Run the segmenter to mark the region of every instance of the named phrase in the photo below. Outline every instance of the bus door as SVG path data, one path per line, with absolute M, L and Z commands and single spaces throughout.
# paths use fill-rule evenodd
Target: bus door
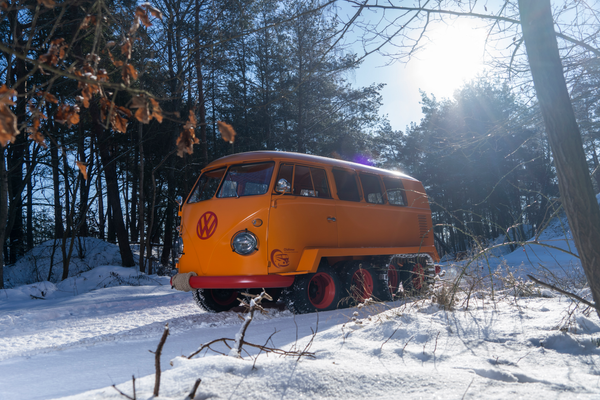
M 332 198 L 326 172 L 323 168 L 308 166 L 288 164 L 281 164 L 275 184 L 284 179 L 289 184 L 287 189 L 282 189 L 283 193 L 273 191 L 269 219 L 268 244 L 269 266 L 269 273 L 295 272 L 305 247 L 320 247 L 324 248 L 337 247 L 338 239 L 335 202 Z

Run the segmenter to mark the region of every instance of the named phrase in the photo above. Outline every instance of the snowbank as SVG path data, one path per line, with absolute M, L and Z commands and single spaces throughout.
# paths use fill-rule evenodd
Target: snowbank
M 5 287 L 9 288 L 44 281 L 59 282 L 63 273 L 63 259 L 61 247 L 62 240 L 48 240 L 28 252 L 14 264 L 4 267 Z M 89 271 L 99 266 L 106 265 L 121 265 L 121 259 L 118 246 L 95 238 L 86 237 L 84 238 L 76 238 L 73 244 L 73 249 L 69 267 L 69 277 L 76 276 L 83 272 Z M 67 254 L 72 239 L 67 239 Z M 51 267 L 53 272 L 48 280 Z

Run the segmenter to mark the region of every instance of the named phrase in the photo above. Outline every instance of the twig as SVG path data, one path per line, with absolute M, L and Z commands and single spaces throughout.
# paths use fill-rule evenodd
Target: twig
M 527 277 L 536 283 L 537 283 L 548 288 L 556 291 L 567 296 L 575 299 L 593 308 L 598 310 L 598 309 L 595 304 L 588 301 L 575 294 L 568 292 L 550 284 L 541 281 L 537 279 L 530 275 L 527 275 Z
M 155 376 L 155 383 L 153 395 L 156 397 L 159 395 L 160 381 L 161 375 L 160 358 L 163 347 L 169 334 L 169 328 L 167 323 L 164 329 L 163 334 L 158 345 L 156 352 L 154 352 L 155 356 L 155 367 L 156 371 Z
M 268 337 L 265 343 L 265 345 L 263 345 L 263 348 L 265 348 L 271 339 L 278 331 L 275 329 L 273 333 Z M 256 369 L 255 368 L 255 365 L 258 358 L 258 357 L 262 351 L 262 348 L 260 348 L 259 352 L 254 359 L 252 370 Z
M 385 344 L 393 337 L 395 333 L 399 330 L 400 326 L 398 326 L 394 331 L 382 344 L 380 348 L 380 352 L 382 349 L 384 344 Z
M 229 354 L 231 356 L 241 358 L 241 351 L 247 329 L 253 319 L 255 310 L 258 310 L 262 313 L 267 313 L 260 304 L 263 299 L 272 300 L 272 297 L 266 293 L 263 288 L 263 292 L 259 295 L 254 295 L 245 293 L 241 293 L 245 296 L 251 298 L 249 303 L 242 299 L 238 299 L 242 305 L 246 307 L 247 314 L 241 327 L 240 330 L 236 336 L 236 340 Z
M 192 400 L 195 398 L 196 392 L 201 382 L 201 378 L 198 378 L 195 382 L 195 383 L 191 391 L 188 395 L 184 400 Z
M 461 399 L 461 400 L 465 400 L 464 399 L 469 389 L 475 378 L 473 378 L 470 383 L 467 387 Z
M 303 354 L 311 354 L 311 357 L 314 358 L 314 353 L 309 353 L 308 351 L 311 347 L 315 337 L 318 332 L 319 320 L 319 314 L 318 312 L 316 313 L 317 319 L 315 328 L 314 332 L 311 327 L 312 334 L 311 338 L 300 355 L 298 355 L 297 362 L 299 361 Z
M 295 350 L 289 351 L 272 347 L 265 346 L 263 345 L 259 345 L 243 341 L 243 345 L 255 348 L 267 353 L 272 353 L 283 356 L 305 357 L 316 358 L 313 352 Z M 219 354 L 226 355 L 228 354 L 216 350 L 211 347 L 211 345 L 221 342 L 226 345 L 229 349 L 233 348 L 226 342 L 234 342 L 235 344 L 235 339 L 227 338 L 220 338 L 203 345 L 196 351 L 186 358 L 190 359 L 201 352 L 205 349 L 208 349 Z
M 123 396 L 130 400 L 136 400 L 135 378 L 135 377 L 136 376 L 132 375 L 133 391 L 133 397 L 130 396 L 124 393 L 116 387 L 117 386 L 113 384 L 112 387 L 117 391 Z
M 416 335 L 414 335 L 410 337 L 405 344 L 402 350 L 402 356 L 403 354 L 405 350 L 405 349 L 409 343 L 415 336 Z

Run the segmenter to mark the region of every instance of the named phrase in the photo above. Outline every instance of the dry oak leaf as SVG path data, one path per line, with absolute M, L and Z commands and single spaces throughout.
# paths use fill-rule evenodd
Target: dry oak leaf
M 79 113 L 80 109 L 78 108 L 80 107 L 63 104 L 59 106 L 59 107 L 55 117 L 56 122 L 67 125 L 70 127 L 75 124 L 78 124 L 80 120 Z
M 150 97 L 150 102 L 152 106 L 152 117 L 158 121 L 158 122 L 162 124 L 163 118 L 162 110 L 159 104 L 155 99 L 151 98 Z
M 86 29 L 91 25 L 95 25 L 97 21 L 97 20 L 96 16 L 91 15 L 87 15 L 83 20 L 80 26 L 80 29 Z
M 9 108 L 9 107 L 4 104 L 0 103 L 0 144 L 5 147 L 10 143 L 14 141 L 16 137 L 19 133 L 17 126 L 17 119 L 16 117 Z
M 100 69 L 98 72 L 97 76 L 97 80 L 100 82 L 107 82 L 109 81 L 109 77 L 107 71 L 104 69 Z
M 138 74 L 134 67 L 130 64 L 125 64 L 123 68 L 122 75 L 123 80 L 127 86 L 128 85 L 129 85 L 131 80 L 137 80 Z
M 83 176 L 84 180 L 87 180 L 87 164 L 83 162 L 79 161 L 76 161 L 76 164 L 80 171 Z
M 193 154 L 193 145 L 199 143 L 199 139 L 195 137 L 194 130 L 192 129 L 184 129 L 181 133 L 176 142 L 177 150 L 177 154 L 179 157 L 183 157 L 185 153 L 189 154 Z
M 221 121 L 217 121 L 217 123 L 218 129 L 221 134 L 222 138 L 226 141 L 230 143 L 234 143 L 236 133 L 232 126 L 231 125 Z
M 0 104 L 7 105 L 15 105 L 15 104 L 12 98 L 17 96 L 17 94 L 16 90 L 8 88 L 4 83 L 0 88 Z
M 179 157 L 183 157 L 184 153 L 193 154 L 193 145 L 199 143 L 199 139 L 195 137 L 194 129 L 197 123 L 195 115 L 194 110 L 189 110 L 189 118 L 176 142 L 177 150 L 177 154 Z
M 37 90 L 36 95 L 41 97 L 46 101 L 50 103 L 57 104 L 58 104 L 58 100 L 55 96 L 50 93 L 42 91 L 38 91 Z
M 33 119 L 33 126 L 27 128 L 27 131 L 31 133 L 31 134 L 27 137 L 37 143 L 41 146 L 45 148 L 47 148 L 47 146 L 45 142 L 45 138 L 41 132 L 39 131 L 40 121 L 37 117 Z
M 60 38 L 54 40 L 51 42 L 47 53 L 40 56 L 38 59 L 41 63 L 49 65 L 54 66 L 58 65 L 58 62 L 65 57 L 68 45 L 64 43 L 64 38 Z M 42 73 L 45 73 L 41 67 Z
M 127 60 L 131 58 L 132 48 L 131 40 L 128 38 L 126 38 L 123 42 L 122 46 L 121 47 L 121 54 L 126 56 Z
M 149 3 L 145 3 L 141 5 L 144 7 L 145 7 L 148 12 L 154 17 L 162 20 L 162 12 L 156 8 L 154 7 Z
M 38 4 L 44 5 L 46 8 L 50 8 L 50 9 L 55 7 L 56 3 L 52 0 L 37 0 Z
M 131 99 L 133 100 L 131 102 L 130 108 L 138 109 L 134 114 L 136 119 L 142 123 L 147 124 L 154 118 L 161 124 L 163 119 L 162 111 L 158 103 L 155 99 L 151 98 L 147 100 L 144 95 L 139 95 Z
M 105 98 L 101 98 L 101 118 L 105 121 L 110 114 L 110 123 L 113 129 L 121 133 L 125 133 L 127 128 L 128 119 L 133 115 L 130 110 L 124 107 L 115 105 L 113 102 Z
M 140 6 L 138 6 L 135 11 L 135 15 L 141 22 L 145 27 L 149 27 L 153 24 L 150 21 L 146 10 Z
M 189 111 L 189 113 L 188 120 L 184 126 L 184 129 L 187 130 L 196 128 L 197 122 L 194 111 L 193 109 Z
M 107 49 L 108 54 L 111 61 L 115 67 L 119 67 L 123 66 L 123 62 L 118 60 L 115 60 L 111 52 Z

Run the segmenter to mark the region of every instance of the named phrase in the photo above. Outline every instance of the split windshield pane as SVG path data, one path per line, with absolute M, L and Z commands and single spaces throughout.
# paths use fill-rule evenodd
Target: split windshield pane
M 255 195 L 261 195 L 267 193 L 271 179 L 274 166 L 274 162 L 265 162 L 267 163 L 245 164 L 231 166 L 227 172 L 220 190 L 217 196 L 218 198 L 239 197 Z
M 226 168 L 221 168 L 212 171 L 208 171 L 203 174 L 200 178 L 197 184 L 189 198 L 188 203 L 194 203 L 202 201 L 207 200 L 213 197 L 218 188 Z

